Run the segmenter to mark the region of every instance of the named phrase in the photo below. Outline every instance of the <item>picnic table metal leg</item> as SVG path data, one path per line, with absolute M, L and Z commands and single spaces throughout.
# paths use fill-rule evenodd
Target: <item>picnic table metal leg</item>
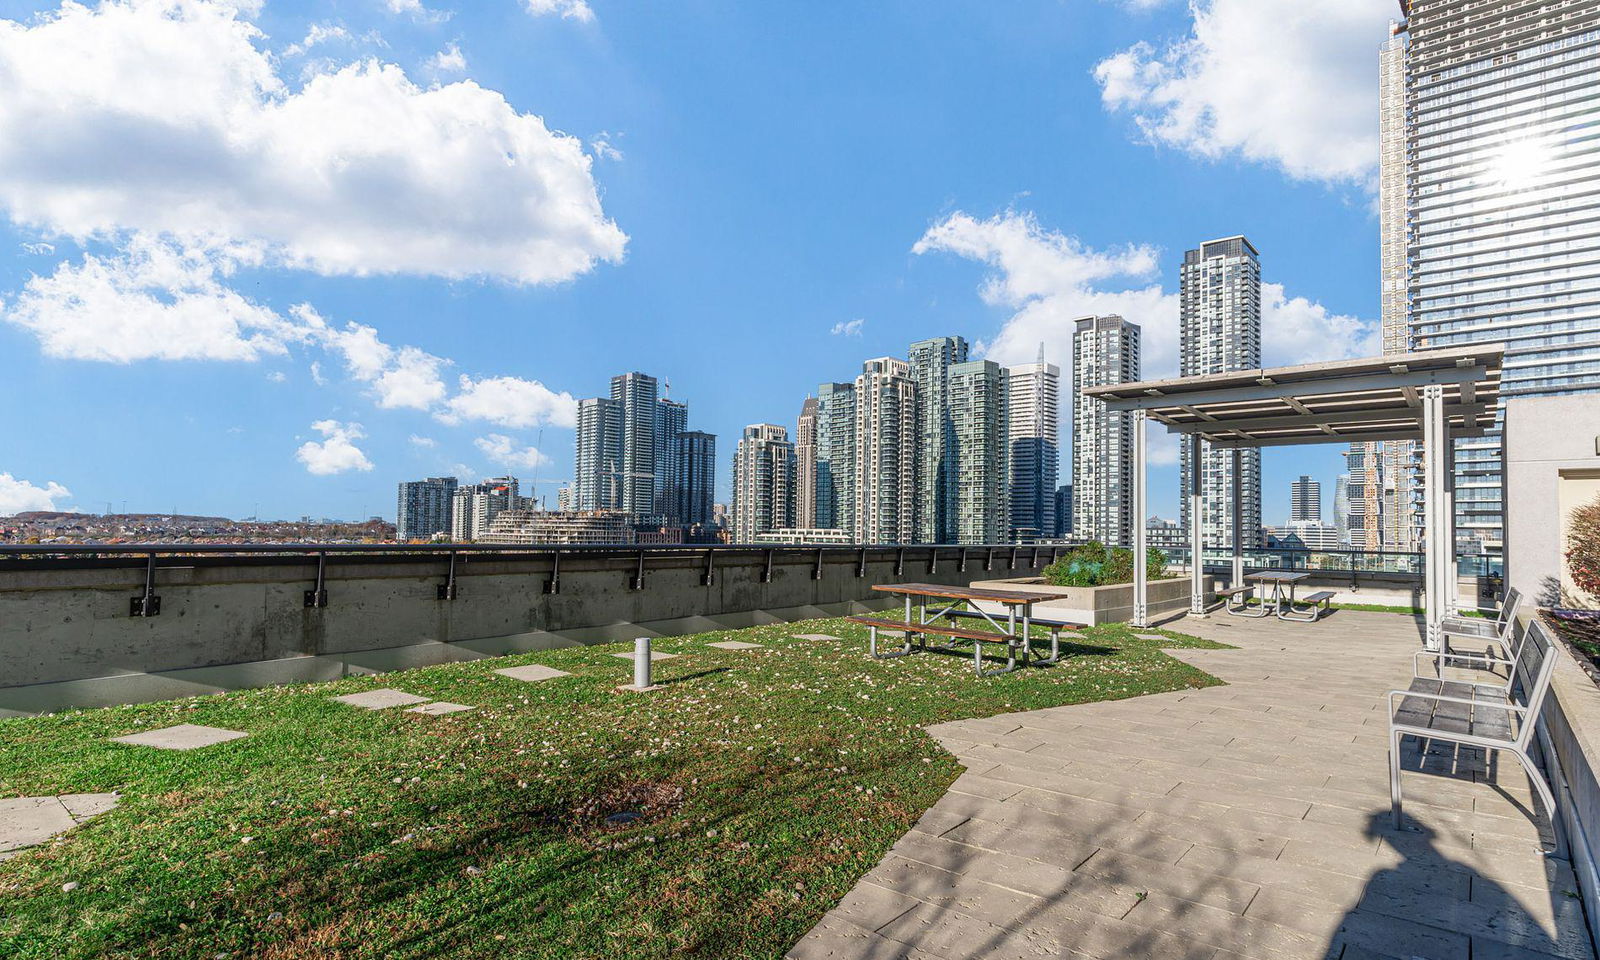
M 908 655 L 912 652 L 911 633 L 909 628 L 905 635 L 903 648 L 899 651 L 881 654 L 877 652 L 878 630 L 877 626 L 869 626 L 869 651 L 872 657 L 878 659 L 890 659 Z

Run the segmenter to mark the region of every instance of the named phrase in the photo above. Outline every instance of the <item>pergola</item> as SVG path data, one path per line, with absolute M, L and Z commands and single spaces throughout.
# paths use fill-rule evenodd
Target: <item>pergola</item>
M 1465 348 L 1427 351 L 1384 357 L 1225 373 L 1088 388 L 1085 394 L 1133 416 L 1134 458 L 1133 504 L 1135 567 L 1134 625 L 1149 626 L 1146 574 L 1146 428 L 1151 418 L 1187 439 L 1192 462 L 1199 463 L 1204 444 L 1233 451 L 1232 586 L 1242 586 L 1244 569 L 1240 513 L 1241 449 L 1253 447 L 1408 440 L 1421 442 L 1424 483 L 1424 584 L 1429 648 L 1436 648 L 1439 619 L 1454 612 L 1456 591 L 1452 438 L 1478 436 L 1494 425 L 1504 347 L 1494 344 Z M 1204 502 L 1201 470 L 1192 470 L 1188 492 L 1191 554 L 1191 612 L 1205 612 L 1201 530 Z

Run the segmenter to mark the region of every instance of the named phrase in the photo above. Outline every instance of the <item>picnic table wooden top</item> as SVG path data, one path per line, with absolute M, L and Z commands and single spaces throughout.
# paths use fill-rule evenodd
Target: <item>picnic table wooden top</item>
M 871 587 L 875 591 L 904 595 L 966 600 L 984 600 L 1010 605 L 1030 604 L 1050 599 L 1049 596 L 1034 593 L 922 583 L 880 584 Z
M 1306 571 L 1268 570 L 1247 575 L 1246 579 L 1272 583 L 1294 583 L 1309 578 L 1312 574 Z

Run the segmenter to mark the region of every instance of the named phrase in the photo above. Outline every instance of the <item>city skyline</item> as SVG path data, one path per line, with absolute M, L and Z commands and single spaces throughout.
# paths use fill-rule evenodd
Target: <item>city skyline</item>
M 0 345 L 9 361 L 0 401 L 30 411 L 35 429 L 7 433 L 0 469 L 0 513 L 33 507 L 101 509 L 108 500 L 153 513 L 365 516 L 390 510 L 398 479 L 454 475 L 466 482 L 513 471 L 543 500 L 571 478 L 576 402 L 618 369 L 674 370 L 673 398 L 692 404 L 697 427 L 730 441 L 749 422 L 791 423 L 796 396 L 925 336 L 956 334 L 1005 367 L 1069 353 L 1072 317 L 1118 311 L 1146 328 L 1149 375 L 1176 372 L 1176 259 L 1200 239 L 1244 232 L 1267 253 L 1265 363 L 1375 352 L 1377 241 L 1367 181 L 1376 169 L 1374 49 L 1394 12 L 1387 3 L 1327 4 L 1271 50 L 1328 109 L 1307 152 L 1307 121 L 1267 111 L 1255 139 L 1161 126 L 1167 110 L 1139 80 L 1141 63 L 1172 53 L 1197 25 L 1185 5 L 1027 2 L 1005 9 L 876 10 L 771 28 L 770 14 L 678 16 L 595 0 L 586 19 L 467 7 L 438 20 L 387 12 L 381 4 L 330 12 L 313 4 L 195 5 L 179 18 L 117 6 L 22 3 L 7 9 L 15 53 L 48 41 L 76 85 L 48 75 L 12 90 L 16 103 L 49 102 L 67 131 L 97 103 L 141 130 L 140 104 L 93 91 L 136 87 L 117 74 L 173 48 L 194 55 L 163 66 L 160 95 L 226 133 L 226 116 L 265 117 L 266 92 L 237 90 L 243 114 L 211 111 L 217 83 L 204 64 L 244 65 L 299 108 L 310 79 L 339 79 L 331 109 L 380 90 L 373 78 L 339 71 L 368 57 L 392 66 L 383 89 L 417 122 L 415 144 L 373 137 L 374 162 L 407 186 L 376 205 L 334 180 L 328 199 L 285 193 L 270 224 L 240 196 L 202 212 L 183 184 L 216 182 L 183 154 L 164 159 L 136 184 L 115 168 L 72 166 L 68 184 L 1 164 Z M 552 181 L 574 189 L 582 216 L 565 234 L 537 216 L 510 218 L 472 191 L 446 196 L 410 162 L 438 155 L 448 135 L 427 97 L 473 97 L 496 125 L 527 131 L 531 157 L 550 147 Z M 843 85 L 818 85 L 797 102 L 783 81 L 817 44 L 844 31 L 854 38 L 839 54 Z M 715 57 L 685 71 L 662 41 L 691 47 L 705 38 L 758 55 L 739 64 L 739 90 Z M 1014 112 L 976 109 L 991 98 L 932 65 L 959 57 L 1020 96 Z M 130 59 L 96 72 L 73 58 L 113 33 Z M 1151 475 L 1152 508 L 1175 514 L 1176 470 L 1159 462 Z M 352 236 L 377 238 L 358 253 L 329 248 L 306 226 L 323 220 Z M 73 220 L 57 202 L 70 189 L 108 198 L 96 220 Z M 459 216 L 433 237 L 416 213 L 448 200 Z M 95 156 L 122 152 L 101 123 L 86 142 Z M 1269 517 L 1284 474 L 1268 455 L 1264 479 Z M 905 114 L 885 128 L 872 96 L 894 96 Z M 329 153 L 322 126 L 280 133 Z M 727 450 L 717 460 L 716 499 L 729 499 Z M 1332 477 L 1337 452 L 1311 453 Z M 481 159 L 481 145 L 463 141 L 459 156 Z M 500 194 L 528 191 L 516 181 L 491 184 Z M 43 157 L 63 147 L 34 136 Z M 749 324 L 751 302 L 771 315 Z

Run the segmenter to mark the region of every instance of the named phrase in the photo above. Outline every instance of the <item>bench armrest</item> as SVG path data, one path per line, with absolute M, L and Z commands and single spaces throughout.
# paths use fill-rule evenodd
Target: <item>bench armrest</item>
M 1488 655 L 1447 653 L 1423 650 L 1414 654 L 1414 675 L 1419 661 L 1423 658 L 1439 661 L 1449 660 L 1474 662 L 1489 665 L 1500 665 L 1512 663 L 1511 660 Z
M 1508 703 L 1495 703 L 1463 698 L 1405 690 L 1391 690 L 1388 695 L 1389 704 L 1392 710 L 1395 696 L 1420 698 L 1436 702 L 1453 703 L 1485 708 L 1503 710 L 1521 715 L 1527 712 L 1526 707 Z

